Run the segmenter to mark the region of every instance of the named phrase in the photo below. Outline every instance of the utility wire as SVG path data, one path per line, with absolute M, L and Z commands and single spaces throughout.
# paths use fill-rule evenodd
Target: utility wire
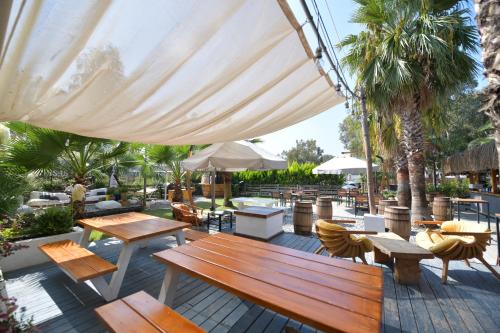
M 318 40 L 321 48 L 325 51 L 326 56 L 331 66 L 336 73 L 339 79 L 349 93 L 354 97 L 358 97 L 352 90 L 347 83 L 344 77 L 340 74 L 339 70 L 335 64 L 326 46 L 316 25 L 309 9 L 305 0 L 300 0 L 307 19 L 311 24 Z

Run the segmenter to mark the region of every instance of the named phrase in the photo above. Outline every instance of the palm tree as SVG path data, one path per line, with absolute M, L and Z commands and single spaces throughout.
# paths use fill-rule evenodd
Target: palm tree
M 461 87 L 463 82 L 471 81 L 478 69 L 477 63 L 470 54 L 475 51 L 477 43 L 475 26 L 468 23 L 467 10 L 456 7 L 438 8 L 429 0 L 409 1 L 356 0 L 360 5 L 354 16 L 354 22 L 365 25 L 367 29 L 359 34 L 347 36 L 339 45 L 350 48 L 343 61 L 358 77 L 359 84 L 365 86 L 368 100 L 377 108 L 385 108 L 399 115 L 401 121 L 404 146 L 407 155 L 412 201 L 412 221 L 428 218 L 429 214 L 425 194 L 424 131 L 422 117 L 424 112 Z M 455 4 L 459 1 L 451 1 Z
M 4 146 L 5 152 L 3 159 L 5 164 L 38 173 L 58 171 L 62 171 L 68 176 L 74 179 L 74 183 L 86 184 L 91 176 L 102 176 L 105 169 L 116 162 L 116 158 L 128 152 L 129 144 L 121 142 L 118 143 L 110 140 L 86 137 L 64 132 L 36 127 L 18 122 L 12 122 L 7 125 L 14 134 L 9 143 Z
M 500 21 L 498 18 L 500 6 L 498 0 L 475 0 L 477 16 L 477 22 L 481 36 L 481 45 L 483 49 L 482 59 L 485 70 L 484 73 L 488 80 L 488 85 L 485 90 L 486 102 L 483 111 L 491 120 L 495 129 L 495 138 L 496 146 L 499 157 L 499 166 L 500 164 L 500 100 L 499 96 L 500 86 L 500 76 L 498 70 L 500 53 L 498 39 L 498 32 L 500 29 Z

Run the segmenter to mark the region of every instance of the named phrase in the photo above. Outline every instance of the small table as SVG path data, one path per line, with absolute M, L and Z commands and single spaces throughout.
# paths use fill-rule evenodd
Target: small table
M 180 222 L 135 212 L 127 213 L 84 219 L 79 220 L 79 223 L 83 225 L 84 231 L 80 241 L 80 246 L 86 248 L 89 242 L 89 237 L 92 230 L 96 230 L 117 238 L 123 241 L 123 246 L 116 265 L 118 268 L 113 274 L 109 284 L 103 279 L 94 281 L 95 287 L 107 301 L 115 299 L 118 295 L 127 268 L 132 254 L 135 248 L 139 245 L 144 244 L 155 238 L 164 237 L 168 235 L 175 235 L 178 246 L 185 243 L 183 228 L 192 226 L 188 223 Z
M 212 211 L 214 212 L 209 212 L 208 224 L 208 228 L 210 228 L 210 215 L 214 217 L 214 218 L 218 218 L 218 229 L 220 233 L 222 230 L 222 220 L 224 216 L 224 215 L 228 215 L 230 220 L 230 227 L 232 230 L 232 223 L 233 213 L 230 211 Z
M 268 240 L 283 232 L 283 210 L 279 208 L 256 207 L 248 207 L 242 210 L 235 211 L 234 213 L 236 217 L 236 228 L 235 235 L 240 235 L 267 241 Z
M 422 259 L 431 259 L 435 256 L 429 251 L 405 240 L 396 234 L 391 232 L 387 232 L 385 233 L 379 233 L 376 235 L 367 235 L 366 237 L 373 243 L 374 249 L 374 261 L 378 263 L 392 263 L 395 259 L 394 269 L 396 283 L 404 284 L 418 284 L 420 277 L 420 272 L 419 261 Z
M 155 253 L 153 257 L 168 266 L 159 296 L 159 301 L 168 305 L 173 303 L 180 271 L 225 290 L 237 296 L 323 331 L 364 332 L 380 332 L 383 304 L 383 274 L 381 268 L 353 263 L 344 260 L 331 258 L 258 241 L 222 233 L 218 233 L 178 247 Z
M 460 205 L 461 203 L 468 204 L 477 204 L 477 223 L 480 223 L 480 205 L 482 204 L 486 204 L 487 208 L 488 229 L 490 229 L 490 209 L 489 202 L 485 200 L 481 199 L 458 198 L 457 198 L 453 198 L 451 201 L 457 205 L 457 212 L 459 222 L 460 220 Z

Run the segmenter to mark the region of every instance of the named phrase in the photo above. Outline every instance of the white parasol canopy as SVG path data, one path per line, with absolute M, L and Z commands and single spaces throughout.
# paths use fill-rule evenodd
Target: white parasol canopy
M 232 172 L 248 170 L 262 170 L 287 169 L 287 162 L 283 159 L 263 149 L 252 143 L 243 141 L 234 142 L 216 143 L 181 162 L 184 169 L 193 171 L 197 170 L 214 171 L 223 171 Z
M 276 131 L 314 116 L 344 101 L 345 97 L 337 93 L 328 74 L 317 68 L 314 55 L 308 44 L 302 29 L 302 22 L 297 22 L 286 0 L 181 0 L 143 1 L 131 0 L 111 1 L 93 0 L 79 1 L 45 0 L 33 1 L 7 0 L 0 3 L 0 121 L 20 120 L 34 125 L 88 136 L 135 142 L 163 144 L 200 144 L 247 139 Z
M 344 156 L 340 157 L 335 157 L 325 162 L 313 169 L 313 174 L 359 174 L 366 173 L 366 169 L 367 165 L 366 161 L 352 157 L 348 156 Z M 374 171 L 378 171 L 378 166 L 372 163 Z
M 252 143 L 245 141 L 217 143 L 195 154 L 189 158 L 181 162 L 184 169 L 194 171 L 199 170 L 212 171 L 211 187 L 212 205 L 211 209 L 215 210 L 215 171 L 222 171 L 231 172 L 249 170 L 262 170 L 287 169 L 287 162 L 283 159 L 272 154 Z

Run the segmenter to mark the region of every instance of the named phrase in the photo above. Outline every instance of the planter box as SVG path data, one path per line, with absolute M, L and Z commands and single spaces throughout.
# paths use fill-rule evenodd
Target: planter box
M 83 233 L 83 228 L 75 227 L 73 232 L 62 234 L 43 237 L 40 238 L 28 239 L 15 242 L 15 244 L 19 244 L 29 246 L 29 247 L 18 250 L 9 256 L 0 258 L 0 267 L 4 273 L 15 270 L 35 265 L 51 261 L 50 259 L 38 249 L 38 246 L 44 244 L 67 239 L 72 240 L 78 243 Z

